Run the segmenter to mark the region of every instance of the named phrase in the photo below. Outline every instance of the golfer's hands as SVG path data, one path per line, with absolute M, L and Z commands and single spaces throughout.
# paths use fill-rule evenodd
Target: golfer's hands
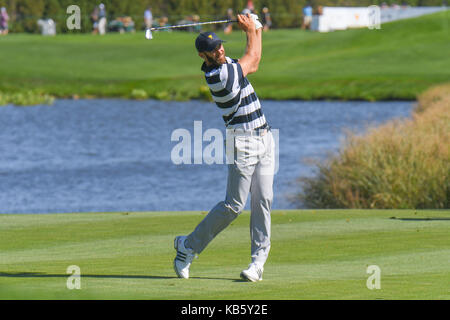
M 243 15 L 239 14 L 238 16 L 237 14 L 238 23 L 239 27 L 246 33 L 251 32 L 256 30 L 256 27 L 254 21 L 250 16 L 251 15 Z
M 246 33 L 247 39 L 247 43 L 246 52 L 243 57 L 239 60 L 242 70 L 244 77 L 257 71 L 261 57 L 262 51 L 262 44 L 261 27 L 257 29 L 254 18 L 249 15 L 238 15 L 238 24 L 241 29 Z M 256 19 L 258 17 L 255 15 Z
M 259 22 L 259 17 L 255 14 L 250 14 L 250 18 L 251 17 L 255 24 L 255 29 L 257 30 L 263 27 L 260 21 Z

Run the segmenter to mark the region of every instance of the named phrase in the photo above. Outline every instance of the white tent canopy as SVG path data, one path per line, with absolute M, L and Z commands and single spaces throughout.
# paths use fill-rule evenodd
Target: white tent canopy
M 381 8 L 374 6 L 368 7 L 323 7 L 323 14 L 314 16 L 312 26 L 312 30 L 323 32 L 328 32 L 336 30 L 345 30 L 351 28 L 371 27 L 375 25 L 397 20 L 416 17 L 441 11 L 447 10 L 447 7 L 397 7 Z

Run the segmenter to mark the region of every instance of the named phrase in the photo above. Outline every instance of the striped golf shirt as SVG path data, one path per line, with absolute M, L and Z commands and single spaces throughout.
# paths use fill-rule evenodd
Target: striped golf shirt
M 260 102 L 251 84 L 243 74 L 242 69 L 237 60 L 226 57 L 227 63 L 220 66 L 206 66 L 206 62 L 202 65 L 202 69 L 205 73 L 205 77 L 214 101 L 223 113 L 222 116 L 227 129 L 242 129 L 246 130 L 261 129 L 268 127 L 265 117 L 262 111 Z

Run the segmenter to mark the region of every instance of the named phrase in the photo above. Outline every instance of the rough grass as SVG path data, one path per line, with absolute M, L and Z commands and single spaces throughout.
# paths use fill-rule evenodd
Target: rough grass
M 0 215 L 0 299 L 123 299 L 250 300 L 254 299 L 281 300 L 314 299 L 450 299 L 448 290 L 450 247 L 447 238 L 450 231 L 450 211 L 381 210 L 277 210 L 272 213 L 272 247 L 269 259 L 265 267 L 264 280 L 258 284 L 239 281 L 239 272 L 246 267 L 250 260 L 249 215 L 246 211 L 215 239 L 192 265 L 190 280 L 178 279 L 171 266 L 175 254 L 172 241 L 176 235 L 189 233 L 205 215 L 199 212 L 94 213 L 74 214 Z M 75 264 L 81 268 L 81 290 L 69 290 L 66 285 L 69 275 L 66 268 Z M 381 269 L 381 290 L 369 290 L 366 285 L 369 275 L 366 268 L 375 264 Z
M 263 55 L 259 71 L 249 78 L 262 99 L 299 99 L 306 100 L 327 99 L 350 100 L 415 100 L 418 94 L 433 85 L 447 81 L 450 77 L 450 45 L 448 40 L 450 15 L 448 11 L 422 17 L 384 24 L 381 30 L 358 29 L 325 34 L 301 31 L 297 29 L 283 30 L 273 30 L 263 35 Z M 167 100 L 201 99 L 210 97 L 200 68 L 201 62 L 194 48 L 195 33 L 171 32 L 155 33 L 153 41 L 146 41 L 142 32 L 134 34 L 109 34 L 103 37 L 86 34 L 66 34 L 53 37 L 43 37 L 39 35 L 13 34 L 0 38 L 0 92 L 9 93 L 36 91 L 59 98 L 76 97 L 84 98 L 95 97 L 148 98 Z M 230 35 L 218 34 L 227 40 L 226 49 L 230 57 L 238 58 L 243 55 L 245 47 L 245 35 L 239 31 Z
M 391 121 L 379 127 L 369 128 L 365 135 L 348 134 L 338 154 L 330 156 L 326 161 L 317 164 L 318 174 L 311 178 L 301 179 L 303 190 L 299 197 L 308 207 L 331 208 L 450 208 L 450 83 L 433 88 L 419 97 L 419 104 L 411 119 Z

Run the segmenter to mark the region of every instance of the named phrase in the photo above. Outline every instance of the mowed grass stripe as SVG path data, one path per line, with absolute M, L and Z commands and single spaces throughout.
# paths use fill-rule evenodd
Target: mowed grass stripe
M 365 288 L 367 276 L 366 272 L 367 262 L 363 260 L 333 264 L 306 264 L 267 266 L 264 282 L 249 286 L 244 283 L 239 283 L 238 276 L 241 268 L 233 266 L 223 267 L 193 268 L 192 278 L 185 283 L 178 279 L 173 279 L 170 275 L 140 274 L 135 275 L 127 273 L 126 276 L 121 277 L 117 270 L 103 275 L 89 273 L 89 268 L 83 268 L 88 272 L 82 280 L 86 290 L 92 290 L 101 296 L 120 296 L 120 290 L 126 291 L 131 295 L 142 295 L 147 298 L 196 299 L 209 299 L 211 294 L 215 298 L 236 298 L 249 299 L 286 298 L 291 299 L 302 298 L 361 298 L 369 294 L 369 290 Z M 441 252 L 436 252 L 432 254 L 401 256 L 378 261 L 382 272 L 382 286 L 387 297 L 394 298 L 398 294 L 408 295 L 411 289 L 415 294 L 430 295 L 429 290 L 423 291 L 423 286 L 436 290 L 434 297 L 443 297 L 447 295 L 445 281 L 448 277 L 445 273 Z M 66 278 L 64 273 L 26 278 L 32 282 L 28 289 L 38 289 L 42 285 L 39 279 L 52 280 L 48 290 L 61 290 L 62 285 Z M 416 264 L 428 261 L 424 267 L 441 264 L 438 268 L 434 267 L 421 269 L 415 268 Z M 398 260 L 402 261 L 402 267 L 390 268 L 391 265 L 398 265 Z M 399 278 L 401 281 L 399 287 L 392 291 Z M 346 292 L 346 296 L 337 295 L 342 291 Z M 208 295 L 204 295 L 203 290 L 207 290 Z M 440 276 L 437 272 L 443 271 Z
M 0 298 L 20 296 L 34 298 L 54 297 L 59 298 L 82 297 L 86 298 L 213 299 L 251 299 L 346 298 L 444 297 L 442 282 L 449 279 L 450 242 L 446 241 L 450 228 L 449 211 L 379 210 L 350 210 L 286 211 L 274 211 L 273 224 L 272 250 L 264 276 L 264 281 L 253 286 L 239 282 L 239 273 L 250 261 L 249 213 L 245 213 L 215 239 L 194 263 L 191 272 L 192 279 L 185 281 L 176 278 L 172 268 L 174 236 L 191 231 L 204 215 L 199 212 L 180 213 L 78 214 L 26 216 L 38 223 L 39 219 L 48 229 L 40 230 L 39 225 L 31 226 L 24 215 L 0 216 L 0 225 L 5 217 L 13 227 L 2 235 L 0 261 L 0 289 Z M 372 293 L 365 287 L 366 269 L 369 264 L 380 265 L 384 283 L 390 290 L 381 295 Z M 83 276 L 83 289 L 81 293 L 71 293 L 65 288 L 66 268 L 72 264 L 80 265 Z M 392 216 L 417 219 L 404 221 L 388 219 Z M 415 291 L 418 281 L 428 292 Z M 403 277 L 402 285 L 397 284 L 398 277 Z M 420 220 L 435 217 L 443 220 Z M 51 224 L 52 219 L 56 219 L 59 223 Z M 20 220 L 25 226 L 20 228 Z
M 35 227 L 36 226 L 60 224 L 66 224 L 76 222 L 94 222 L 109 221 L 115 219 L 125 219 L 123 218 L 132 219 L 148 219 L 151 213 L 151 217 L 186 216 L 195 215 L 199 215 L 202 213 L 189 211 L 181 211 L 179 212 L 125 212 L 103 213 L 69 213 L 71 214 L 63 213 L 41 214 L 0 214 L 0 222 L 1 220 L 0 230 L 15 228 Z
M 170 230 L 170 226 L 187 223 L 186 219 L 194 223 L 203 216 L 199 213 L 184 212 L 176 213 L 117 213 L 105 214 L 101 213 L 81 214 L 17 215 L 0 215 L 1 233 L 4 238 L 10 240 L 0 242 L 0 249 L 5 251 L 13 249 L 32 247 L 37 248 L 41 247 L 45 248 L 49 245 L 59 243 L 86 242 L 92 240 L 102 239 L 121 238 L 136 235 L 158 235 L 165 234 Z M 19 238 L 14 236 L 18 234 L 22 235 Z
M 167 226 L 180 225 L 190 226 L 183 232 L 189 232 L 204 216 L 198 213 L 186 213 L 180 214 L 164 213 L 156 214 L 150 213 L 124 214 L 118 213 L 116 214 L 81 214 L 59 215 L 27 215 L 33 223 L 29 223 L 25 217 L 20 215 L 16 216 L 17 220 L 23 222 L 24 227 L 20 229 L 20 222 L 12 223 L 14 216 L 6 216 L 1 218 L 3 227 L 2 234 L 8 241 L 0 242 L 0 250 L 5 251 L 31 247 L 35 249 L 40 247 L 45 249 L 51 244 L 69 245 L 75 242 L 86 242 L 114 238 L 120 241 L 133 235 L 143 237 L 167 234 Z M 396 230 L 429 228 L 434 226 L 439 229 L 446 226 L 439 221 L 420 221 L 408 222 L 390 219 L 376 216 L 369 218 L 350 209 L 348 212 L 342 210 L 340 214 L 329 214 L 325 211 L 320 213 L 320 217 L 315 217 L 315 214 L 299 214 L 292 211 L 287 217 L 285 212 L 274 212 L 272 219 L 277 228 L 274 232 L 274 237 L 285 237 L 299 239 L 309 239 L 322 236 L 342 233 Z M 248 238 L 248 232 L 230 227 L 226 237 L 239 239 L 243 237 Z M 248 228 L 249 215 L 247 211 L 232 224 Z M 21 234 L 20 238 L 15 237 L 19 231 Z M 4 227 L 13 225 L 10 230 Z M 64 232 L 59 231 L 63 228 Z
M 0 230 L 8 230 L 14 228 L 41 227 L 49 225 L 61 224 L 84 223 L 105 222 L 117 220 L 125 220 L 161 218 L 171 219 L 173 217 L 178 217 L 203 216 L 207 212 L 187 211 L 179 212 L 127 212 L 105 213 L 80 213 L 60 214 L 56 213 L 50 214 L 0 214 Z M 411 211 L 387 210 L 359 210 L 355 209 L 345 210 L 339 210 L 275 210 L 271 213 L 273 218 L 279 218 L 280 223 L 288 223 L 292 221 L 300 221 L 304 222 L 313 221 L 322 221 L 330 219 L 351 219 L 355 218 L 362 219 L 366 217 L 381 219 L 394 217 L 401 218 L 421 219 L 432 218 L 443 218 L 448 217 L 448 211 L 430 210 Z M 287 218 L 283 218 L 287 214 L 291 215 Z M 244 211 L 244 216 L 249 211 Z M 320 215 L 315 214 L 320 212 Z
M 19 231 L 21 236 L 17 237 L 18 229 L 3 231 L 3 236 L 11 241 L 3 241 L 0 246 L 3 252 L 22 248 L 21 253 L 25 253 L 28 246 L 34 251 L 41 248 L 43 252 L 48 252 L 48 246 L 59 248 L 63 251 L 70 249 L 75 253 L 77 247 L 89 246 L 93 248 L 102 248 L 106 250 L 118 242 L 133 249 L 139 242 L 142 246 L 149 245 L 149 250 L 156 251 L 161 238 L 163 242 L 173 238 L 173 234 L 166 236 L 168 226 L 179 224 L 188 226 L 185 232 L 189 232 L 204 216 L 197 213 L 185 213 L 181 216 L 188 220 L 182 220 L 178 214 L 155 215 L 142 213 L 137 215 L 109 214 L 98 214 L 66 215 L 68 221 L 66 225 L 61 226 L 61 215 L 37 215 L 47 221 L 53 217 L 60 222 L 59 224 L 37 223 Z M 325 212 L 319 215 L 321 220 L 317 221 L 316 215 L 300 214 L 293 212 L 287 216 L 285 212 L 273 214 L 274 231 L 273 232 L 273 241 L 309 240 L 314 242 L 317 238 L 343 235 L 351 240 L 351 233 L 360 233 L 362 237 L 370 232 L 383 231 L 384 235 L 390 230 L 395 232 L 404 231 L 423 232 L 430 228 L 447 230 L 446 224 L 441 221 L 399 221 L 376 216 L 368 219 L 365 214 L 345 214 L 344 210 L 341 215 L 329 215 Z M 215 241 L 218 245 L 231 246 L 238 241 L 241 245 L 249 242 L 248 228 L 249 213 L 245 213 L 235 221 L 219 240 Z M 346 240 L 340 236 L 339 240 Z M 62 227 L 65 232 L 60 232 Z
M 191 300 L 202 299 L 239 299 L 252 300 L 269 299 L 280 300 L 323 299 L 418 299 L 449 299 L 446 281 L 442 276 L 434 274 L 422 274 L 414 277 L 410 275 L 382 276 L 382 290 L 370 290 L 366 288 L 366 274 L 357 279 L 325 280 L 306 281 L 302 283 L 289 282 L 282 285 L 266 279 L 260 283 L 246 283 L 224 279 L 218 286 L 213 279 L 196 279 L 188 280 L 190 288 L 182 284 L 183 280 L 175 279 L 102 279 L 84 279 L 82 283 L 82 290 L 62 290 L 61 287 L 67 278 L 62 277 L 53 282 L 49 282 L 47 287 L 43 288 L 38 279 L 33 279 L 26 285 L 4 286 L 0 287 L 0 298 L 19 299 L 99 299 L 103 298 L 112 299 L 175 299 L 187 299 Z M 132 293 L 125 295 L 116 289 L 121 286 L 127 292 L 132 291 Z M 207 290 L 207 297 L 201 290 Z

